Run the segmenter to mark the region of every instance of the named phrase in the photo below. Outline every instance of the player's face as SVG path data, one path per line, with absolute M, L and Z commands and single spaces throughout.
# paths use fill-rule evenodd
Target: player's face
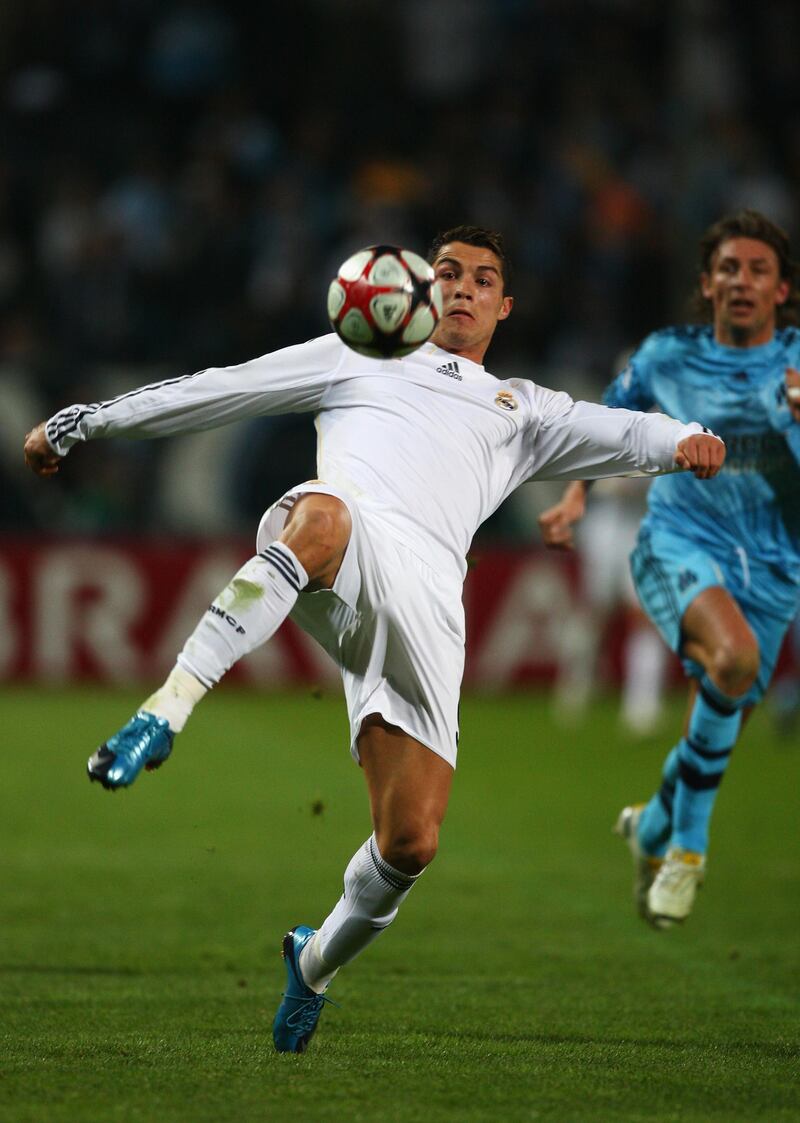
M 701 276 L 701 293 L 711 302 L 716 340 L 724 345 L 740 347 L 753 347 L 769 341 L 775 330 L 777 308 L 788 299 L 790 283 L 781 278 L 778 256 L 772 247 L 756 239 L 741 237 L 734 237 L 722 242 L 717 248 L 712 258 L 710 271 Z
M 432 342 L 447 351 L 481 364 L 498 322 L 509 316 L 514 298 L 504 295 L 501 262 L 492 250 L 454 241 L 442 247 L 433 263 L 434 271 L 442 290 L 443 310 L 441 319 L 432 337 Z

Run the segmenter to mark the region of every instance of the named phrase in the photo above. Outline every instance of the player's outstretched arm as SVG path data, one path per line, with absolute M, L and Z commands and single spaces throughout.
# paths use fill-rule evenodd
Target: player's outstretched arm
M 584 517 L 588 493 L 592 480 L 577 480 L 569 483 L 559 502 L 542 512 L 538 521 L 544 544 L 550 549 L 567 550 L 574 548 L 574 527 Z M 698 432 L 691 434 L 679 441 L 675 449 L 674 464 L 677 469 L 692 471 L 699 479 L 709 479 L 716 475 L 725 460 L 725 444 L 711 433 Z
M 690 435 L 679 442 L 676 449 L 674 461 L 677 468 L 691 471 L 699 479 L 709 479 L 714 477 L 722 467 L 725 457 L 725 446 L 721 439 L 712 434 L 703 432 Z
M 574 548 L 574 527 L 585 514 L 586 500 L 590 482 L 578 480 L 570 483 L 565 490 L 559 502 L 544 511 L 539 517 L 538 522 L 543 541 L 547 548 L 559 550 L 570 550 Z
M 111 399 L 87 404 L 74 404 L 63 409 L 29 434 L 26 443 L 26 460 L 34 471 L 47 476 L 57 471 L 59 458 L 64 458 L 75 444 L 99 438 L 125 437 L 139 439 L 158 438 L 180 433 L 196 432 L 263 415 L 317 411 L 348 352 L 335 335 L 328 335 L 230 367 L 211 368 L 135 388 Z
M 24 446 L 24 459 L 28 467 L 38 475 L 44 477 L 51 476 L 58 472 L 60 463 L 63 458 L 54 452 L 47 438 L 45 430 L 46 422 L 42 422 L 26 435 Z
M 535 430 L 532 451 L 532 470 L 527 479 L 574 480 L 587 481 L 611 476 L 642 475 L 647 476 L 687 469 L 705 479 L 717 474 L 724 459 L 724 444 L 698 422 L 684 423 L 661 413 L 645 413 L 584 402 L 573 402 L 568 395 L 535 387 L 542 424 Z

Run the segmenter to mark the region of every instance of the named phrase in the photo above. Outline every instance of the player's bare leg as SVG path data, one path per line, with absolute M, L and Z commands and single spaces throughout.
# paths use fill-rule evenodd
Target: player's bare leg
M 279 1052 L 304 1052 L 321 1016 L 325 989 L 339 968 L 350 962 L 391 923 L 416 880 L 436 854 L 440 827 L 447 807 L 453 775 L 452 765 L 375 713 L 364 720 L 358 740 L 358 750 L 368 787 L 374 832 L 352 857 L 344 875 L 344 893 L 317 931 L 301 925 L 284 938 L 284 956 L 287 972 L 287 989 L 273 1024 L 273 1039 Z
M 342 562 L 350 537 L 352 526 L 350 514 L 345 504 L 334 496 L 322 493 L 306 493 L 299 497 L 288 516 L 286 525 L 277 540 L 293 552 L 303 566 L 309 578 L 309 590 L 332 587 Z
M 420 874 L 436 855 L 440 827 L 446 811 L 454 769 L 446 761 L 395 726 L 390 726 L 377 714 L 365 718 L 358 741 L 358 749 L 367 784 L 374 832 L 355 854 L 345 875 L 345 893 L 323 924 L 302 962 L 311 986 L 324 987 L 334 972 L 351 960 L 393 920 L 402 901 Z
M 638 842 L 646 854 L 666 856 L 646 896 L 651 921 L 659 927 L 669 927 L 684 920 L 692 908 L 696 892 L 703 879 L 708 841 L 708 830 L 716 794 L 741 727 L 745 699 L 759 672 L 758 642 L 738 605 L 724 588 L 717 586 L 703 590 L 688 607 L 683 618 L 683 654 L 701 665 L 705 671 L 700 680 L 691 684 L 690 702 L 684 736 L 666 759 L 661 789 L 642 812 L 638 826 Z
M 345 504 L 334 496 L 310 492 L 298 498 L 279 537 L 247 562 L 215 599 L 184 646 L 173 669 L 163 686 L 147 699 L 128 724 L 94 753 L 88 763 L 88 776 L 110 790 L 131 785 L 142 769 L 158 767 L 170 754 L 175 734 L 182 730 L 195 705 L 239 659 L 269 639 L 288 616 L 302 590 L 332 587 L 350 538 L 352 520 Z
M 718 690 L 732 697 L 740 698 L 747 693 L 755 681 L 759 668 L 759 655 L 758 642 L 740 607 L 729 593 L 719 585 L 703 590 L 690 604 L 683 617 L 683 654 L 702 665 Z
M 410 876 L 418 875 L 434 858 L 438 848 L 439 831 L 445 816 L 454 774 L 452 765 L 395 726 L 387 725 L 379 715 L 371 715 L 363 722 L 358 748 L 368 787 L 374 832 L 380 853 L 388 863 Z

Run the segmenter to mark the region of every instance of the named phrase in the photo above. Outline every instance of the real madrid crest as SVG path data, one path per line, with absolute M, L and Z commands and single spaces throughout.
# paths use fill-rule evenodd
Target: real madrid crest
M 494 400 L 495 404 L 505 411 L 515 411 L 518 407 L 518 402 L 512 393 L 506 390 L 502 390 L 497 393 Z

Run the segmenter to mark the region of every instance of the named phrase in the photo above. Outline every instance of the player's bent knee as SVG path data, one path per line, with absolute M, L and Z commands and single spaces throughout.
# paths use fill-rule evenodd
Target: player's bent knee
M 733 696 L 745 693 L 756 681 L 760 665 L 760 655 L 758 645 L 755 639 L 752 643 L 721 645 L 714 653 L 711 670 L 712 677 L 722 690 Z
M 331 584 L 347 547 L 352 529 L 352 520 L 347 506 L 338 497 L 320 493 L 309 493 L 302 496 L 295 505 L 280 536 L 280 540 L 291 549 L 305 569 L 311 581 L 319 581 L 325 585 Z
M 289 516 L 283 533 L 298 540 L 328 544 L 332 546 L 346 544 L 352 527 L 350 512 L 343 501 L 332 495 L 316 493 L 309 493 L 300 497 Z
M 438 829 L 420 829 L 416 830 L 388 832 L 382 838 L 379 830 L 377 837 L 378 845 L 381 855 L 387 863 L 402 872 L 413 876 L 421 872 L 433 861 L 438 849 Z

